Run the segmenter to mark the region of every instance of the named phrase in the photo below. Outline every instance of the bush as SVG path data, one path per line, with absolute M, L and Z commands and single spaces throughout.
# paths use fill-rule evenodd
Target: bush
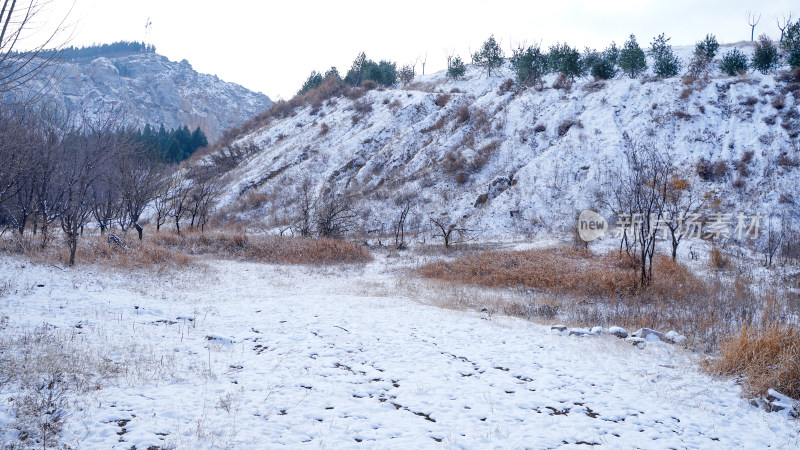
M 701 179 L 705 181 L 715 181 L 723 179 L 727 175 L 728 169 L 727 165 L 721 160 L 714 163 L 709 161 L 702 157 L 701 157 L 696 166 L 696 170 Z
M 735 47 L 734 49 L 726 53 L 723 57 L 719 67 L 722 72 L 729 76 L 742 75 L 747 71 L 748 67 L 747 57 Z
M 638 44 L 634 35 L 630 35 L 630 39 L 626 41 L 622 49 L 619 53 L 619 65 L 624 74 L 631 78 L 636 78 L 642 74 L 647 68 L 645 53 Z
M 498 90 L 498 95 L 503 95 L 509 92 L 513 89 L 514 84 L 514 80 L 510 79 L 505 80 L 499 87 Z
M 719 44 L 713 34 L 707 34 L 704 40 L 696 43 L 695 50 L 695 54 L 699 53 L 709 60 L 713 60 L 717 53 L 719 48 Z
M 778 66 L 780 59 L 777 48 L 771 39 L 767 35 L 763 34 L 760 37 L 753 55 L 751 64 L 753 68 L 764 74 L 766 74 L 773 70 Z
M 664 36 L 663 32 L 652 41 L 650 53 L 654 60 L 653 70 L 655 75 L 662 78 L 667 78 L 675 76 L 679 73 L 682 64 L 679 58 L 673 53 L 672 46 L 667 43 L 671 39 Z

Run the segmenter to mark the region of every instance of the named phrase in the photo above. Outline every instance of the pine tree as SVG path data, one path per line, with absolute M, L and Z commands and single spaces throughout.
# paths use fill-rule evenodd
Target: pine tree
M 719 44 L 716 38 L 713 34 L 707 34 L 703 41 L 696 43 L 695 50 L 695 54 L 701 54 L 709 60 L 713 60 L 717 53 L 719 48 Z
M 200 128 L 199 125 L 192 134 L 191 141 L 191 153 L 194 153 L 197 149 L 208 146 L 208 141 L 206 136 Z
M 519 47 L 513 51 L 513 55 L 510 59 L 511 64 L 516 76 L 516 82 L 523 86 L 532 86 L 538 84 L 541 89 L 543 82 L 543 78 L 549 70 L 548 56 L 541 52 L 539 46 L 530 46 L 526 48 Z
M 460 56 L 457 56 L 450 61 L 450 66 L 447 71 L 447 76 L 455 80 L 461 79 L 465 76 L 466 69 L 465 65 Z
M 796 21 L 787 25 L 783 39 L 780 44 L 781 47 L 787 56 L 787 62 L 791 68 L 800 67 L 800 21 Z
M 719 67 L 725 75 L 731 76 L 744 74 L 747 70 L 748 64 L 746 55 L 736 48 L 726 53 L 723 57 Z
M 780 56 L 778 50 L 773 42 L 766 34 L 762 34 L 757 43 L 751 62 L 752 67 L 763 74 L 767 74 L 778 66 L 780 60 Z
M 312 71 L 311 73 L 298 92 L 298 94 L 303 94 L 319 86 L 323 82 L 323 78 L 321 74 L 316 71 Z
M 638 44 L 634 35 L 632 34 L 619 53 L 619 65 L 624 74 L 631 78 L 636 78 L 642 74 L 647 68 L 645 53 Z
M 587 69 L 582 62 L 581 54 L 576 48 L 572 48 L 567 43 L 554 45 L 550 47 L 549 56 L 549 67 L 555 72 L 561 73 L 573 80 L 577 77 L 585 74 Z
M 666 38 L 663 33 L 654 39 L 651 45 L 650 55 L 654 58 L 653 70 L 655 75 L 661 78 L 667 78 L 675 76 L 679 73 L 682 65 L 681 60 L 673 53 L 672 46 L 668 44 L 670 38 Z
M 492 34 L 484 43 L 481 49 L 473 55 L 474 64 L 479 67 L 486 69 L 487 73 L 487 78 L 491 77 L 492 71 L 502 66 L 504 55 L 503 51 Z

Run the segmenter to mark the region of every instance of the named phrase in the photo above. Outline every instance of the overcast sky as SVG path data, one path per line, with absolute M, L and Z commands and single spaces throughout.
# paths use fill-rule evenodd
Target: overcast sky
M 546 47 L 560 40 L 581 48 L 587 46 L 602 49 L 612 41 L 622 44 L 632 32 L 644 48 L 659 33 L 665 32 L 673 45 L 691 45 L 709 33 L 714 33 L 722 44 L 750 39 L 750 30 L 745 17 L 749 9 L 762 15 L 755 34 L 779 35 L 775 17 L 788 13 L 794 3 L 796 15 L 800 15 L 800 4 L 787 0 L 699 0 L 580 0 L 404 1 L 322 1 L 168 0 L 75 0 L 69 21 L 73 25 L 70 44 L 78 46 L 122 40 L 143 41 L 147 38 L 145 26 L 149 17 L 152 24 L 149 42 L 156 45 L 158 52 L 174 60 L 187 59 L 197 71 L 212 74 L 268 95 L 274 99 L 292 97 L 312 70 L 324 71 L 334 65 L 344 74 L 357 54 L 363 50 L 373 60 L 388 59 L 402 65 L 427 56 L 426 74 L 446 67 L 445 53 L 449 50 L 468 61 L 469 48 L 473 50 L 493 33 L 508 54 L 512 44 L 538 42 Z M 49 13 L 54 16 L 61 14 L 60 5 L 71 4 L 72 0 L 56 0 L 57 6 Z

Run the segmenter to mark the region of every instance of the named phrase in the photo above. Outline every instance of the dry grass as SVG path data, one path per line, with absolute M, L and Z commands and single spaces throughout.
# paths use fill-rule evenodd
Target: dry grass
M 159 233 L 152 238 L 157 247 L 186 254 L 210 255 L 227 258 L 234 258 L 267 263 L 316 265 L 365 263 L 373 259 L 366 247 L 347 241 L 328 239 L 295 238 L 272 236 L 251 236 L 243 232 L 224 231 L 200 233 L 195 232 L 178 234 L 172 233 Z
M 527 287 L 554 293 L 592 297 L 597 296 L 612 297 L 629 296 L 637 290 L 636 276 L 633 272 L 622 267 L 619 259 L 611 254 L 591 259 L 586 251 L 556 248 L 543 250 L 486 252 L 466 256 L 454 261 L 438 261 L 423 266 L 419 271 L 423 277 L 440 279 L 453 282 L 491 287 Z M 567 266 L 572 270 L 564 270 Z
M 709 264 L 712 269 L 721 270 L 726 269 L 730 267 L 730 261 L 728 257 L 721 252 L 718 247 L 714 246 L 710 252 L 710 260 Z
M 743 278 L 728 281 L 718 278 L 703 279 L 697 276 L 687 267 L 661 254 L 654 259 L 653 280 L 646 290 L 640 290 L 636 262 L 614 251 L 600 256 L 584 249 L 552 248 L 523 251 L 490 251 L 462 256 L 452 260 L 431 262 L 417 270 L 421 276 L 454 285 L 465 285 L 523 293 L 515 299 L 497 308 L 498 312 L 534 319 L 556 310 L 558 321 L 579 326 L 616 325 L 632 328 L 647 327 L 666 331 L 675 330 L 689 337 L 689 345 L 705 351 L 711 351 L 718 347 L 721 338 L 738 330 L 742 325 L 762 321 L 767 317 L 774 321 L 788 312 L 789 304 L 773 294 L 759 295 L 749 279 Z
M 709 365 L 709 370 L 716 374 L 732 376 L 742 376 L 747 393 L 760 396 L 766 395 L 769 389 L 773 389 L 785 395 L 795 398 L 800 398 L 800 328 L 788 325 L 772 324 L 758 327 L 745 326 L 723 342 L 720 348 L 720 358 Z

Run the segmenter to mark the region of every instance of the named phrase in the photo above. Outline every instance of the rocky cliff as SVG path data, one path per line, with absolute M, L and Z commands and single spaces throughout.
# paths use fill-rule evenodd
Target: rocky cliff
M 147 124 L 157 126 L 163 123 L 168 129 L 186 125 L 193 129 L 199 126 L 212 142 L 219 138 L 226 129 L 242 124 L 270 106 L 272 102 L 266 95 L 251 91 L 239 85 L 221 80 L 216 76 L 196 72 L 186 60 L 174 62 L 159 54 L 150 52 L 138 52 L 129 54 L 102 56 L 91 58 L 65 58 L 27 86 L 33 92 L 41 92 L 43 97 L 63 107 L 77 118 L 84 116 L 92 117 L 114 108 L 123 110 L 128 124 L 141 127 Z

